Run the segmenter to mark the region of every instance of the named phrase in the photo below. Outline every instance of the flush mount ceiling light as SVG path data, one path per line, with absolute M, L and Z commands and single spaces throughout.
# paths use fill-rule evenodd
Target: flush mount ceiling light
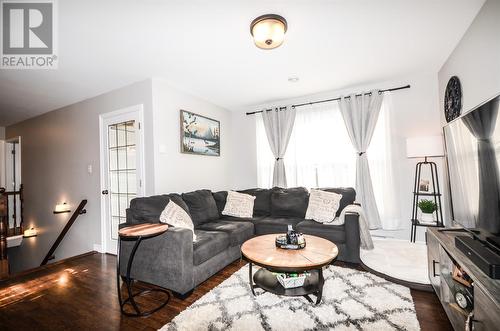
M 284 40 L 284 36 L 287 30 L 287 21 L 281 16 L 274 14 L 267 14 L 258 17 L 251 22 L 250 29 L 251 35 L 253 36 L 254 42 L 257 47 L 263 49 L 273 49 L 278 47 L 282 44 Z
M 290 76 L 289 78 L 288 76 L 288 81 L 294 83 L 298 82 L 299 81 L 299 77 L 297 76 Z

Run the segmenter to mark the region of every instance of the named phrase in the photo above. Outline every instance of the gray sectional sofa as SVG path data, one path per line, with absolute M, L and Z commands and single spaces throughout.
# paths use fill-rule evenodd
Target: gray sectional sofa
M 130 276 L 135 279 L 169 289 L 182 296 L 190 292 L 198 285 L 241 256 L 240 249 L 242 243 L 256 235 L 286 232 L 288 225 L 292 225 L 299 232 L 318 236 L 333 241 L 339 248 L 338 260 L 359 264 L 360 239 L 359 234 L 359 215 L 351 213 L 347 213 L 344 225 L 326 225 L 305 219 L 309 194 L 306 188 L 251 189 L 238 191 L 255 196 L 253 218 L 236 218 L 222 215 L 227 195 L 226 191 L 212 193 L 208 190 L 202 190 L 181 194 L 170 194 L 138 198 L 131 201 L 130 207 L 127 211 L 127 221 L 119 227 L 143 223 L 158 223 L 160 214 L 171 199 L 189 213 L 194 223 L 197 240 L 193 242 L 192 232 L 187 229 L 171 227 L 162 235 L 143 241 L 136 254 Z M 355 191 L 351 188 L 326 188 L 322 190 L 343 194 L 337 217 L 345 206 L 353 203 L 355 199 Z M 120 256 L 122 269 L 120 274 L 125 275 L 125 268 L 134 242 L 123 241 Z

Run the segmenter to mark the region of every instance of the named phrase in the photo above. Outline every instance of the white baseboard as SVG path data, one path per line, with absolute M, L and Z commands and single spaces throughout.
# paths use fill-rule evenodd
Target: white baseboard
M 100 253 L 104 253 L 102 247 L 102 245 L 98 244 L 94 244 L 93 246 L 93 250 L 98 252 Z

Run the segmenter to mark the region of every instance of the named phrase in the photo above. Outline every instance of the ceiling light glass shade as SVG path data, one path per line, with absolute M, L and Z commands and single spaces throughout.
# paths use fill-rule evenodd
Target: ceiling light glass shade
M 286 20 L 282 17 L 278 15 L 270 14 L 266 14 L 258 17 L 252 22 L 250 27 L 254 42 L 256 46 L 262 49 L 273 49 L 280 46 L 283 43 L 285 34 L 287 30 L 287 24 Z

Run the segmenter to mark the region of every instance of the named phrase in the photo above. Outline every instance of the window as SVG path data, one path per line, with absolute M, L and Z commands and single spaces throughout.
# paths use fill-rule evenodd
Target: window
M 287 182 L 289 187 L 303 186 L 308 188 L 321 187 L 355 187 L 356 173 L 356 154 L 349 137 L 337 102 L 318 104 L 297 109 L 294 127 L 284 160 L 286 170 Z M 397 228 L 399 218 L 396 214 L 398 210 L 394 204 L 395 188 L 392 169 L 392 155 L 390 117 L 390 95 L 386 93 L 374 134 L 368 151 L 368 155 L 373 186 L 377 204 L 384 228 L 389 229 Z M 272 186 L 272 180 L 274 164 L 274 158 L 271 152 L 261 116 L 256 116 L 257 162 L 259 187 L 267 188 Z

